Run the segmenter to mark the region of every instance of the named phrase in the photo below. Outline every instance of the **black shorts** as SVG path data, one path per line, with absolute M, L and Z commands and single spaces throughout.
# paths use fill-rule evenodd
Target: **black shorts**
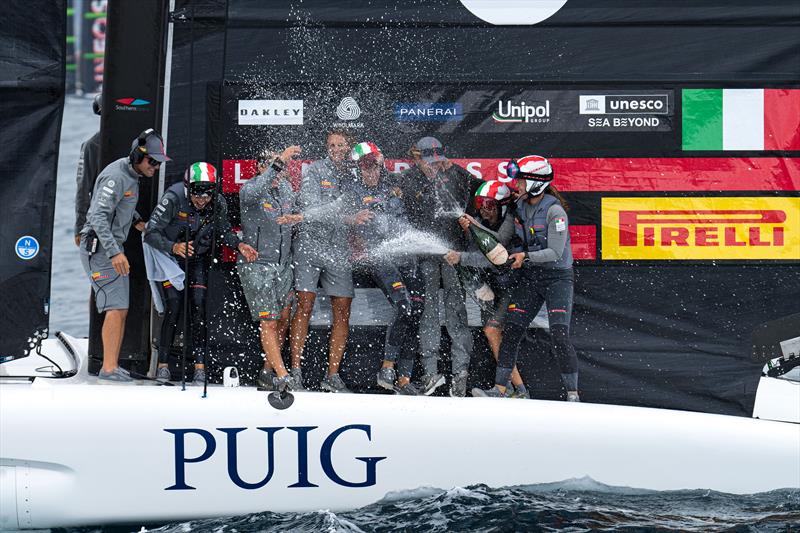
M 512 323 L 526 327 L 535 319 L 542 304 L 546 303 L 549 322 L 550 326 L 558 324 L 569 326 L 573 304 L 573 297 L 574 277 L 572 269 L 548 269 L 526 266 L 517 278 L 515 286 L 509 293 L 508 303 L 506 309 L 506 321 Z

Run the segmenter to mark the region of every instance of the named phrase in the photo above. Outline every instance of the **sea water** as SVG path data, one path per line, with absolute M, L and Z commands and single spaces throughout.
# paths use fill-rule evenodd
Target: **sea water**
M 430 487 L 391 493 L 375 503 L 353 511 L 337 512 L 322 510 L 304 513 L 276 513 L 268 512 L 232 517 L 194 520 L 147 527 L 146 531 L 165 533 L 236 533 L 293 531 L 302 532 L 385 532 L 404 531 L 447 532 L 455 531 L 488 532 L 540 531 L 547 532 L 619 531 L 640 532 L 797 532 L 800 527 L 800 489 L 785 489 L 750 495 L 734 495 L 705 490 L 653 491 L 609 486 L 584 478 L 555 483 L 495 488 L 479 485 L 442 489 Z M 126 528 L 91 528 L 98 532 L 142 531 L 136 525 Z M 90 530 L 74 528 L 66 531 L 73 532 Z

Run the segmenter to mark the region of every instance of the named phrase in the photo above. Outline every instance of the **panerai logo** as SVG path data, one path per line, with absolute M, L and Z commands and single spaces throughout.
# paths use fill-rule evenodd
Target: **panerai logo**
M 369 487 L 377 484 L 377 464 L 387 457 L 357 457 L 350 459 L 364 463 L 363 472 L 355 479 L 342 477 L 340 471 L 355 472 L 351 466 L 336 468 L 332 452 L 335 442 L 344 434 L 350 432 L 356 433 L 344 438 L 349 441 L 361 435 L 371 442 L 371 425 L 353 424 L 337 428 L 324 438 L 312 438 L 312 442 L 322 441 L 321 445 L 311 453 L 309 434 L 317 430 L 318 426 L 276 427 L 258 427 L 250 429 L 244 427 L 216 428 L 215 434 L 208 430 L 196 428 L 164 429 L 174 439 L 174 483 L 164 490 L 196 490 L 197 480 L 209 480 L 208 474 L 197 472 L 205 467 L 201 464 L 210 460 L 225 461 L 229 480 L 238 487 L 248 490 L 260 489 L 268 484 L 279 467 L 296 475 L 288 488 L 306 488 L 319 487 L 310 476 L 310 461 L 316 463 L 311 471 L 317 472 L 317 464 L 329 480 L 338 485 L 352 488 Z M 239 439 L 259 443 L 256 461 L 252 464 L 239 455 Z M 342 450 L 336 450 L 337 461 L 342 459 Z M 202 489 L 213 490 L 214 486 L 205 485 Z M 275 434 L 288 429 L 277 438 Z M 264 467 L 264 456 L 268 459 Z M 213 465 L 212 470 L 216 472 L 217 467 Z M 225 457 L 216 459 L 217 454 Z
M 509 100 L 499 100 L 497 111 L 492 114 L 492 119 L 498 123 L 546 123 L 550 121 L 550 103 L 547 99 L 542 103 L 537 102 L 528 104 L 524 100 L 517 104 Z
M 238 125 L 303 125 L 303 100 L 238 100 Z

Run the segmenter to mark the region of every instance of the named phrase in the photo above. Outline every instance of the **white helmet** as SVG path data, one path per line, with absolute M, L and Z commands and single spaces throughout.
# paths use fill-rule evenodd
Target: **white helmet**
M 508 178 L 519 180 L 525 180 L 525 191 L 532 196 L 536 196 L 543 193 L 552 181 L 554 177 L 554 172 L 548 160 L 542 156 L 534 155 L 530 155 L 517 160 L 512 160 L 507 164 L 506 171 Z

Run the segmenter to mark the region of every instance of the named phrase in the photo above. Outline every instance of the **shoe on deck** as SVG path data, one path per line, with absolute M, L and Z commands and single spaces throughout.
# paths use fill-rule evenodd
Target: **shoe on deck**
M 336 373 L 325 377 L 320 384 L 320 388 L 324 391 L 336 393 L 351 393 L 352 391 L 348 389 L 338 373 Z
M 445 379 L 443 375 L 439 374 L 433 374 L 431 375 L 426 375 L 422 376 L 421 380 L 414 385 L 421 395 L 430 396 L 436 389 L 445 383 Z
M 510 398 L 519 399 L 530 399 L 530 392 L 526 389 L 522 392 L 515 388 L 511 389 L 507 387 L 507 392 L 514 390 L 509 395 Z
M 394 368 L 390 368 L 381 368 L 377 374 L 377 385 L 385 389 L 390 390 L 395 390 L 396 372 Z
M 567 393 L 567 397 L 566 401 L 569 402 L 580 402 L 579 394 L 575 391 L 568 391 Z
M 306 390 L 303 384 L 302 373 L 301 368 L 292 368 L 289 370 L 289 374 L 292 378 L 291 386 L 291 390 L 296 391 L 304 391 Z
M 130 382 L 134 381 L 130 374 L 119 366 L 110 372 L 105 372 L 101 369 L 98 374 L 98 380 L 106 382 L 115 382 L 119 383 Z
M 206 374 L 204 370 L 200 369 L 196 369 L 194 373 L 193 379 L 190 385 L 197 386 L 204 386 L 206 378 Z
M 170 371 L 168 367 L 158 367 L 155 378 L 160 381 L 171 381 L 171 375 Z
M 413 383 L 410 382 L 405 385 L 401 387 L 400 386 L 394 387 L 395 395 L 408 395 L 413 396 L 420 395 L 420 391 L 417 389 Z
M 485 390 L 477 387 L 473 388 L 471 392 L 473 397 L 480 397 L 503 398 L 509 398 L 510 396 L 507 388 L 506 392 L 501 392 L 500 389 L 495 386 Z
M 276 379 L 276 375 L 270 370 L 268 371 L 262 368 L 260 372 L 258 377 L 257 382 L 258 387 L 265 388 L 268 392 L 274 390 L 274 380 Z
M 462 371 L 453 376 L 450 387 L 449 394 L 452 397 L 465 397 L 466 395 L 468 372 L 466 371 Z

